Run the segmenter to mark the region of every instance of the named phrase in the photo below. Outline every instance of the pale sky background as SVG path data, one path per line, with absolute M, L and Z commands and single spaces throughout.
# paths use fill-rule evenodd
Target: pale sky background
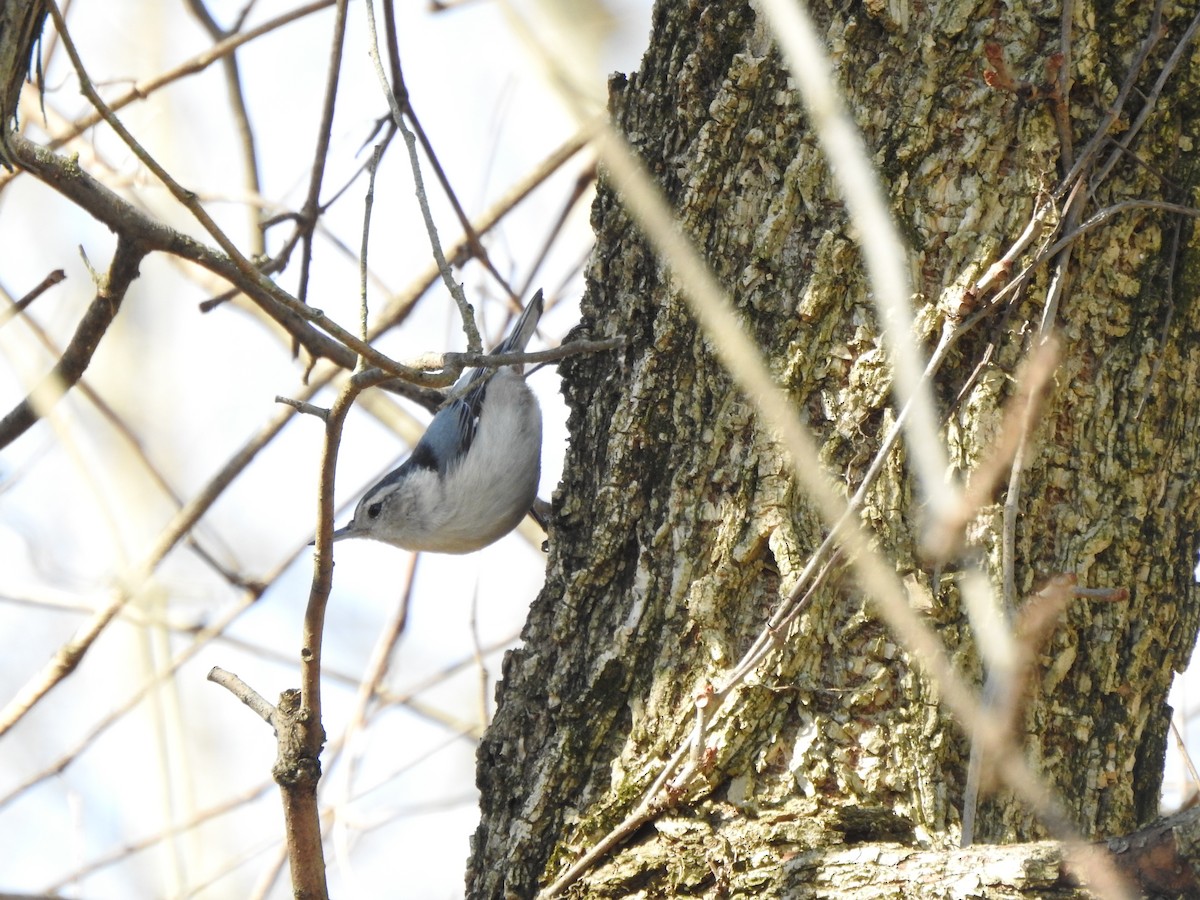
M 226 634 L 181 670 L 174 687 L 126 716 L 58 776 L 5 804 L 14 787 L 65 755 L 187 641 L 187 635 L 119 623 L 109 629 L 76 673 L 0 742 L 0 891 L 40 891 L 93 860 L 258 787 L 262 793 L 231 813 L 63 888 L 65 895 L 91 898 L 251 896 L 273 865 L 282 830 L 278 793 L 268 776 L 276 748 L 269 728 L 204 676 L 214 664 L 235 671 L 269 700 L 298 683 L 295 655 L 309 582 L 321 429 L 312 418 L 298 418 L 240 478 L 197 529 L 206 547 L 243 574 L 261 578 L 295 554 L 283 577 Z M 114 580 L 144 556 L 173 510 L 90 404 L 75 394 L 58 406 L 64 440 L 42 423 L 0 454 L 0 703 L 6 703 L 84 619 L 78 611 L 50 609 L 48 603 L 103 605 Z M 230 306 L 202 316 L 196 304 L 210 296 L 162 256 L 151 256 L 86 378 L 122 414 L 180 494 L 189 497 L 276 411 L 275 394 L 296 395 L 300 369 L 258 323 Z M 397 4 L 404 69 L 416 108 L 468 213 L 479 214 L 576 130 L 497 3 L 475 0 L 449 13 L 433 14 L 421 4 Z M 468 838 L 477 823 L 473 740 L 424 715 L 394 707 L 376 717 L 354 746 L 360 762 L 328 858 L 335 897 L 461 897 Z M 386 684 L 403 694 L 457 663 L 465 665 L 419 698 L 446 717 L 477 726 L 481 693 L 490 705 L 501 652 L 488 653 L 486 687 L 474 662 L 473 618 L 480 645 L 512 646 L 542 580 L 546 557 L 516 533 L 475 555 L 421 557 L 409 620 Z M 298 208 L 307 186 L 333 16 L 332 8 L 243 48 L 239 59 L 263 168 L 263 194 L 282 208 Z M 93 293 L 79 247 L 101 272 L 111 258 L 113 235 L 31 180 L 22 177 L 0 196 L 0 289 L 17 297 L 60 266 L 69 279 L 35 302 L 30 315 L 61 342 L 67 340 Z M 237 156 L 218 65 L 120 113 L 124 121 L 239 241 L 247 233 Z M 339 543 L 326 646 L 326 730 L 340 736 L 374 640 L 397 606 L 409 555 L 379 543 Z M 76 0 L 68 21 L 87 67 L 109 96 L 191 57 L 212 43 L 180 3 Z M 373 304 L 407 285 L 430 257 L 399 138 L 378 175 L 370 252 Z M 356 170 L 374 122 L 387 109 L 368 59 L 363 3 L 353 4 L 324 197 Z M 309 299 L 347 327 L 356 324 L 363 184 L 360 180 L 324 217 Z M 177 549 L 158 573 L 140 608 L 178 625 L 205 625 L 236 605 L 240 596 L 186 550 Z M 580 156 L 515 212 L 487 244 L 497 265 L 519 285 L 586 158 Z M 346 505 L 405 452 L 405 445 L 362 412 L 349 420 L 339 467 L 338 501 Z M 565 298 L 543 321 L 545 334 L 555 340 L 576 322 L 582 278 L 572 273 L 591 242 L 584 201 L 536 283 Z M 175 227 L 203 235 L 107 131 L 99 131 L 100 162 L 79 145 L 83 167 L 118 180 Z M 454 310 L 439 287 L 380 348 L 397 358 L 462 345 Z M 0 328 L 0 406 L 9 409 L 52 361 L 19 321 Z M 610 72 L 635 70 L 649 34 L 649 0 L 612 0 L 616 29 L 603 45 L 595 85 Z M 532 376 L 546 424 L 541 496 L 549 500 L 561 472 L 566 414 L 552 366 Z M 47 73 L 47 112 L 74 117 L 87 108 L 59 53 Z M 469 298 L 481 306 L 489 344 L 499 335 L 498 290 L 475 264 L 461 272 Z M 345 766 L 328 763 L 324 799 L 346 797 Z M 445 243 L 459 235 L 425 168 Z M 294 3 L 257 2 L 248 23 L 266 22 Z M 1177 804 L 1183 769 L 1172 750 L 1166 804 Z M 232 22 L 242 4 L 213 1 L 210 10 L 222 25 Z M 290 897 L 286 873 L 266 895 Z M 1176 712 L 1190 713 L 1189 694 L 1176 690 Z M 299 257 L 279 281 L 294 288 Z M 246 862 L 218 877 L 231 858 Z
M 261 785 L 258 800 L 63 889 L 67 895 L 90 898 L 250 896 L 274 861 L 282 830 L 278 792 L 268 778 L 276 747 L 270 729 L 204 676 L 214 664 L 234 671 L 270 700 L 298 682 L 295 658 L 309 580 L 321 427 L 301 416 L 234 484 L 197 529 L 208 548 L 241 573 L 261 578 L 294 553 L 296 560 L 265 596 L 179 674 L 175 688 L 124 717 L 58 776 L 0 808 L 1 890 L 40 891 L 87 863 Z M 42 423 L 0 454 L 0 633 L 7 635 L 0 690 L 5 704 L 84 620 L 78 612 L 47 610 L 46 603 L 103 605 L 113 579 L 144 556 L 173 510 L 86 400 L 73 395 L 58 406 L 66 443 Z M 296 395 L 300 369 L 261 326 L 231 306 L 201 316 L 196 305 L 220 288 L 199 289 L 163 256 L 151 256 L 87 374 L 87 381 L 122 414 L 180 494 L 191 496 L 276 411 L 275 394 Z M 402 58 L 413 101 L 468 214 L 480 214 L 576 130 L 499 5 L 481 0 L 439 15 L 418 4 L 397 4 Z M 444 723 L 396 707 L 376 717 L 356 745 L 359 767 L 328 862 L 335 897 L 461 897 L 468 838 L 477 823 L 473 740 Z M 401 694 L 459 663 L 462 669 L 419 697 L 443 715 L 477 727 L 482 694 L 490 705 L 502 652 L 488 653 L 486 688 L 473 658 L 472 617 L 481 646 L 512 646 L 543 578 L 545 555 L 516 533 L 476 555 L 421 557 L 408 623 L 386 685 Z M 306 190 L 323 93 L 332 8 L 248 45 L 238 57 L 262 163 L 263 195 L 285 208 L 299 208 Z M 0 802 L 18 785 L 77 746 L 112 705 L 128 697 L 188 639 L 119 623 L 111 626 L 74 674 L 0 742 Z M 61 343 L 67 340 L 94 291 L 78 248 L 103 272 L 115 244 L 110 233 L 31 180 L 22 177 L 0 198 L 1 289 L 17 297 L 61 266 L 69 279 L 37 301 L 31 315 Z M 208 208 L 236 240 L 246 235 L 240 168 L 218 65 L 120 113 L 123 120 L 174 176 L 209 201 Z M 340 735 L 354 698 L 355 678 L 396 607 L 410 555 L 385 545 L 357 541 L 338 544 L 326 642 L 325 725 L 331 740 Z M 198 53 L 212 43 L 181 4 L 77 0 L 67 20 L 89 72 L 109 97 Z M 373 304 L 406 286 L 431 257 L 398 137 L 378 175 L 370 252 Z M 360 148 L 387 107 L 368 57 L 364 6 L 353 3 L 323 198 L 361 164 Z M 358 181 L 323 218 L 309 300 L 352 329 L 358 320 L 358 262 L 365 181 Z M 580 155 L 516 211 L 488 243 L 495 264 L 519 285 L 588 157 Z M 242 596 L 179 548 L 158 571 L 146 609 L 168 609 L 174 624 L 208 624 Z M 576 270 L 590 243 L 587 200 L 578 206 L 537 283 L 565 300 L 543 318 L 543 332 L 555 341 L 577 321 L 582 280 Z M 348 503 L 407 450 L 405 445 L 363 413 L 349 420 L 339 467 L 339 503 Z M 81 164 L 110 182 L 121 180 L 166 222 L 212 242 L 103 130 L 99 162 L 80 144 Z M 381 347 L 397 358 L 463 345 L 454 309 L 440 287 Z M 10 408 L 51 361 L 20 322 L 0 328 L 0 405 Z M 635 69 L 650 32 L 647 1 L 611 2 L 616 29 L 604 45 L 597 89 L 609 71 Z M 566 416 L 553 366 L 531 376 L 545 413 L 542 497 L 549 499 L 561 472 Z M 49 116 L 76 116 L 87 108 L 60 52 L 47 70 Z M 477 265 L 460 273 L 469 298 L 481 308 L 488 345 L 503 324 L 497 289 Z M 426 166 L 424 173 L 445 243 L 460 233 Z M 326 751 L 325 799 L 345 797 L 345 766 L 331 765 Z M 267 21 L 297 3 L 257 2 L 247 24 Z M 214 1 L 209 10 L 225 26 L 242 4 Z M 290 897 L 286 872 L 268 896 Z M 279 281 L 294 289 L 299 256 Z M 201 887 L 243 854 L 246 863 Z M 288 227 L 269 232 L 276 247 Z

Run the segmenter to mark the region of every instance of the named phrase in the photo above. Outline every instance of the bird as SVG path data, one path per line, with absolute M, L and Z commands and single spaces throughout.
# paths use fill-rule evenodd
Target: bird
M 411 551 L 465 554 L 486 547 L 514 529 L 534 503 L 539 482 L 542 429 L 540 405 L 525 381 L 521 366 L 473 369 L 460 380 L 462 395 L 438 411 L 407 459 L 363 493 L 349 524 L 333 532 L 333 541 L 364 537 Z M 541 289 L 535 293 L 495 353 L 523 352 L 535 331 L 544 306 Z

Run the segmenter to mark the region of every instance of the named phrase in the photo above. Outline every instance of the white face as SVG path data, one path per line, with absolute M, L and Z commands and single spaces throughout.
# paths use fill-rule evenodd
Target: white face
M 407 549 L 422 549 L 423 538 L 434 523 L 430 517 L 436 515 L 438 499 L 441 495 L 440 479 L 435 472 L 423 469 L 413 469 L 402 480 L 374 488 L 359 501 L 349 526 L 334 533 L 335 540 L 345 538 L 365 538 L 377 540 Z

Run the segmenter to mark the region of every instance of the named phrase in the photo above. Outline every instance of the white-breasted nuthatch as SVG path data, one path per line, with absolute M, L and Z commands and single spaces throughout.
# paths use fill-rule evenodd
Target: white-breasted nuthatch
M 438 411 L 407 460 L 367 490 L 359 502 L 349 525 L 335 531 L 332 539 L 369 538 L 414 551 L 466 553 L 482 548 L 511 531 L 529 511 L 536 496 L 540 476 L 541 414 L 537 400 L 526 384 L 520 366 L 473 370 L 459 380 L 466 393 Z M 495 353 L 522 352 L 535 331 L 544 303 L 539 289 Z

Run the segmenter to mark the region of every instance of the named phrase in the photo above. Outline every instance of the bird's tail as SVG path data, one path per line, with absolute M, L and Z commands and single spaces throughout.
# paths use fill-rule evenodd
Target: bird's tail
M 543 290 L 539 289 L 532 297 L 504 340 L 492 352 L 501 353 L 522 352 L 525 348 L 536 330 L 543 308 Z M 473 414 L 477 416 L 485 385 L 485 376 L 489 376 L 493 370 L 477 367 L 464 376 L 465 382 L 469 389 L 465 399 Z M 516 371 L 521 372 L 521 366 L 515 366 Z
M 493 352 L 498 353 L 518 352 L 523 351 L 532 337 L 536 329 L 543 310 L 543 295 L 540 288 L 530 300 L 505 339 L 497 346 Z

